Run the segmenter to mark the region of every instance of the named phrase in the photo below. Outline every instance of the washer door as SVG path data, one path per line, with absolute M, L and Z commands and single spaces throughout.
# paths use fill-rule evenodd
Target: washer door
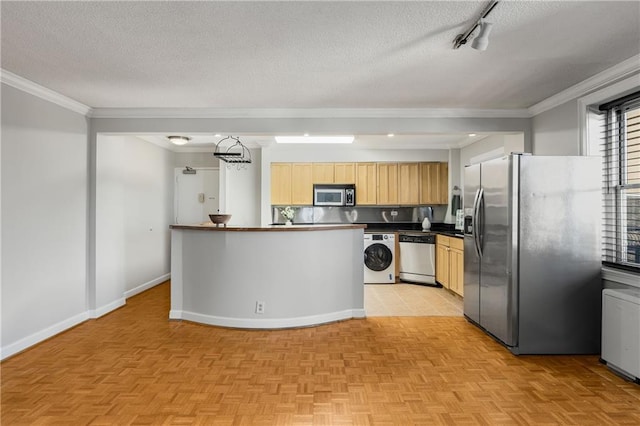
M 392 252 L 388 246 L 380 243 L 376 243 L 367 247 L 364 252 L 364 263 L 367 268 L 376 272 L 383 271 L 389 267 L 393 260 Z

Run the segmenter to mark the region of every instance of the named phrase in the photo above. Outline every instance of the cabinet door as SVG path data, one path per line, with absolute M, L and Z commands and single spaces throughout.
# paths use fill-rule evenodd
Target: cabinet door
M 438 189 L 439 173 L 439 163 L 431 162 L 427 163 L 420 163 L 420 204 L 439 204 L 440 201 Z
M 276 205 L 287 205 L 291 204 L 291 192 L 292 188 L 291 173 L 292 168 L 290 163 L 271 163 L 271 204 Z
M 334 182 L 340 184 L 356 184 L 356 170 L 355 163 L 334 163 Z
M 438 166 L 438 204 L 449 204 L 448 176 L 448 163 L 439 163 Z
M 317 184 L 330 184 L 334 183 L 334 163 L 313 163 L 312 168 L 312 183 Z
M 378 173 L 378 187 L 377 196 L 379 205 L 398 205 L 398 163 L 378 163 L 377 167 Z
M 377 170 L 376 163 L 356 163 L 356 205 L 373 205 L 377 204 Z
M 398 200 L 399 204 L 408 205 L 414 205 L 419 204 L 420 198 L 420 163 L 402 163 L 398 165 Z
M 445 289 L 450 287 L 449 271 L 450 267 L 449 252 L 450 254 L 449 247 L 442 244 L 436 244 L 436 281 L 440 283 Z
M 291 204 L 296 205 L 313 205 L 313 184 L 312 178 L 313 176 L 312 163 L 292 163 L 291 168 Z
M 450 255 L 450 275 L 449 279 L 450 285 L 451 290 L 452 290 L 461 296 L 463 296 L 463 289 L 464 265 L 463 252 L 455 249 L 451 249 L 449 253 Z

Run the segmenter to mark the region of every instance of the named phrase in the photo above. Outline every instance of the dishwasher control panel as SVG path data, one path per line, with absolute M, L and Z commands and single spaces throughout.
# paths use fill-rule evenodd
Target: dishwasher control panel
M 436 244 L 436 238 L 434 234 L 421 235 L 411 234 L 399 234 L 399 243 L 406 243 L 429 244 Z

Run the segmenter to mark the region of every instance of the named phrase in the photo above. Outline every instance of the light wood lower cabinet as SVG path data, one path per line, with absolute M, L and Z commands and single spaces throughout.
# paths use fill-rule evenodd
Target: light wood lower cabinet
M 449 237 L 438 235 L 436 237 L 436 281 L 442 285 L 443 287 L 448 289 L 450 287 L 449 278 L 450 253 L 449 244 Z
M 436 240 L 436 280 L 444 287 L 463 297 L 464 258 L 463 240 L 459 238 L 450 237 L 442 235 L 437 235 Z

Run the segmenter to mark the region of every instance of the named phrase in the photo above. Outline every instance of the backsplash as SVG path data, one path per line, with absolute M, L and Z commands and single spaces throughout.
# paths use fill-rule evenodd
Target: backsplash
M 447 206 L 393 207 L 366 206 L 350 207 L 331 207 L 293 206 L 295 210 L 294 223 L 299 224 L 358 223 L 421 223 L 426 215 L 433 222 L 442 222 L 446 213 Z M 280 213 L 280 209 L 286 206 L 272 206 L 272 224 L 283 224 L 286 220 Z

